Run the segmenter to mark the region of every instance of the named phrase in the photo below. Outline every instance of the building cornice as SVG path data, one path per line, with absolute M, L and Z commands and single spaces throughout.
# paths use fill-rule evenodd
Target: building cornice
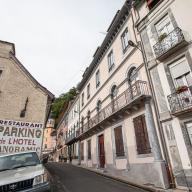
M 108 29 L 108 32 L 104 40 L 99 48 L 94 55 L 94 57 L 91 63 L 87 69 L 83 76 L 83 78 L 79 84 L 77 85 L 77 89 L 80 91 L 83 87 L 89 78 L 89 77 L 93 70 L 97 67 L 100 62 L 102 58 L 102 57 L 108 49 L 113 42 L 113 40 L 116 35 L 119 31 L 119 30 L 124 23 L 124 22 L 129 14 L 129 12 L 132 6 L 132 0 L 126 0 L 126 1 L 120 11 L 118 12 L 117 13 L 114 18 Z

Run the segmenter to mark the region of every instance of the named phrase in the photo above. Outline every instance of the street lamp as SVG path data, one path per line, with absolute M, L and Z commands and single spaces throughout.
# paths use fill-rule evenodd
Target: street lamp
M 134 47 L 138 49 L 142 52 L 142 51 L 139 46 L 136 45 L 133 41 L 129 40 L 128 43 L 131 47 Z

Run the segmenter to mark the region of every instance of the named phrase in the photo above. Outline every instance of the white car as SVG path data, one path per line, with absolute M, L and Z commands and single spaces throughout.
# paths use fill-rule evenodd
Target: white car
M 26 192 L 43 192 L 50 191 L 49 177 L 49 173 L 47 171 L 41 163 L 36 152 L 21 152 L 23 153 L 5 154 L 1 154 L 0 157 L 0 192 L 13 192 L 17 191 Z

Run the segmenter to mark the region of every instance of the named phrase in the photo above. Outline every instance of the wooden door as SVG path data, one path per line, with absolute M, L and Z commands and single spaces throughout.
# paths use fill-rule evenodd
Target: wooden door
M 99 156 L 100 166 L 102 168 L 104 168 L 105 164 L 105 158 L 104 143 L 104 135 L 100 135 L 98 141 Z

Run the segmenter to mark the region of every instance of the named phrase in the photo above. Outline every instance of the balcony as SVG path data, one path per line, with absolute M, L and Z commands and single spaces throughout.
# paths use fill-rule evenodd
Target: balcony
M 89 136 L 98 132 L 105 127 L 106 127 L 106 123 L 109 127 L 110 124 L 115 122 L 120 118 L 122 118 L 124 114 L 129 114 L 133 111 L 139 109 L 139 106 L 143 105 L 145 100 L 146 99 L 151 97 L 148 90 L 147 83 L 147 82 L 142 81 L 138 81 L 135 83 L 125 91 L 112 101 L 98 113 L 93 117 L 89 119 L 89 121 L 83 125 L 80 129 L 76 131 L 76 139 Z
M 179 49 L 187 44 L 187 42 L 185 40 L 183 33 L 181 29 L 177 27 L 172 32 L 167 35 L 165 33 L 165 37 L 160 40 L 159 41 L 159 42 L 154 45 L 153 48 L 157 59 L 160 60 L 164 59 L 169 55 L 173 53 Z
M 184 91 L 179 93 L 177 92 L 174 93 L 168 96 L 168 100 L 170 107 L 171 113 L 176 116 L 178 116 L 192 111 L 192 87 L 189 87 L 188 89 Z
M 73 133 L 68 136 L 65 140 L 65 144 L 69 144 L 74 141 L 75 141 L 76 137 L 76 135 L 74 131 Z

